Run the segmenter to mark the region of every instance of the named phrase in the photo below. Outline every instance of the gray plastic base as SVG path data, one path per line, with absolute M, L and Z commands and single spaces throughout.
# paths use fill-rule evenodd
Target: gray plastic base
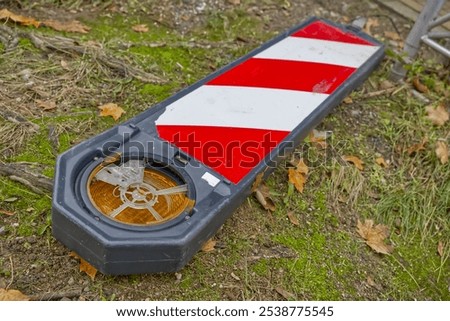
M 182 269 L 208 239 L 212 237 L 234 211 L 251 193 L 251 187 L 259 174 L 266 178 L 275 167 L 280 157 L 289 152 L 336 106 L 354 89 L 363 82 L 382 59 L 384 52 L 383 46 L 371 38 L 355 30 L 329 23 L 343 30 L 350 31 L 378 46 L 379 50 L 327 99 L 291 132 L 271 153 L 237 184 L 232 183 L 216 172 L 158 137 L 155 127 L 155 121 L 168 105 L 210 80 L 255 54 L 285 38 L 297 30 L 318 19 L 313 18 L 270 41 L 246 56 L 227 66 L 152 108 L 120 125 L 113 128 L 74 147 L 58 157 L 56 169 L 52 216 L 53 235 L 70 249 L 74 251 L 103 273 L 113 275 L 159 272 L 172 272 Z M 151 226 L 131 226 L 113 220 L 98 212 L 91 203 L 86 193 L 88 177 L 93 169 L 109 155 L 118 152 L 128 157 L 146 158 L 165 165 L 166 170 L 176 172 L 189 186 L 189 197 L 196 201 L 193 209 L 168 222 Z M 207 172 L 221 180 L 215 187 L 203 178 Z

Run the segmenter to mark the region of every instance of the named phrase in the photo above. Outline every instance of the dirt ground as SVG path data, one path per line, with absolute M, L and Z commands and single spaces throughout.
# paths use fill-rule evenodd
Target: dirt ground
M 418 98 L 398 84 L 399 94 L 392 98 L 387 91 L 370 100 L 364 94 L 380 90 L 380 83 L 386 79 L 392 60 L 388 55 L 369 81 L 353 95 L 351 101 L 338 108 L 319 126 L 319 130 L 331 130 L 336 138 L 336 150 L 359 155 L 366 160 L 377 155 L 391 161 L 396 170 L 405 172 L 405 181 L 400 182 L 394 172 L 382 172 L 375 165 L 362 174 L 351 166 L 341 166 L 332 161 L 312 167 L 314 156 L 321 158 L 321 152 L 304 143 L 300 148 L 310 154 L 312 172 L 304 195 L 293 195 L 287 182 L 285 165 L 279 167 L 267 182 L 277 208 L 273 213 L 265 210 L 250 196 L 215 236 L 216 245 L 212 252 L 199 252 L 187 267 L 178 273 L 149 275 L 111 276 L 97 274 L 94 279 L 79 271 L 79 260 L 51 236 L 51 193 L 41 186 L 28 186 L 4 177 L 0 179 L 0 233 L 0 288 L 17 289 L 36 300 L 450 300 L 450 282 L 448 221 L 449 199 L 440 194 L 443 188 L 448 188 L 449 164 L 439 168 L 431 147 L 425 156 L 406 156 L 398 151 L 422 140 L 422 129 L 417 129 L 415 119 L 423 119 L 423 100 L 448 103 L 448 72 L 438 67 L 414 67 L 413 73 L 437 79 L 431 93 Z M 263 0 L 93 1 L 26 1 L 8 0 L 0 2 L 0 8 L 37 19 L 78 20 L 91 28 L 86 34 L 53 31 L 47 28 L 36 29 L 3 22 L 16 36 L 8 38 L 2 28 L 0 32 L 4 39 L 0 55 L 0 160 L 51 177 L 56 155 L 73 145 L 114 125 L 114 120 L 98 117 L 98 106 L 111 101 L 125 107 L 126 113 L 119 121 L 135 115 L 306 18 L 313 15 L 346 24 L 359 15 L 373 20 L 369 31 L 395 51 L 402 40 L 386 36 L 386 32 L 397 32 L 404 38 L 412 23 L 377 5 L 375 1 L 362 0 L 328 1 Z M 408 171 L 423 172 L 424 182 L 436 181 L 436 218 L 431 227 L 425 224 L 416 228 L 403 216 L 399 197 L 395 206 L 383 201 L 409 185 Z M 356 232 L 357 219 L 374 217 L 388 226 L 392 233 L 390 241 L 397 249 L 394 255 L 384 256 L 370 250 Z M 86 55 L 63 49 L 64 41 L 57 37 L 76 39 L 72 44 L 91 48 Z M 54 48 L 38 47 L 29 34 L 52 38 Z M 429 132 L 429 140 L 449 137 L 446 125 Z M 115 69 L 105 62 L 100 52 L 124 62 Z M 144 23 L 151 29 L 147 35 L 134 32 L 130 27 Z M 140 72 L 138 77 L 123 66 L 131 66 Z M 285 216 L 288 212 L 295 213 L 298 223 Z M 435 250 L 440 241 L 443 245 L 442 253 Z M 8 121 L 7 112 L 12 113 L 15 121 Z M 340 150 L 337 141 L 348 141 Z M 429 123 L 420 122 L 424 133 Z M 374 127 L 382 128 L 381 134 Z

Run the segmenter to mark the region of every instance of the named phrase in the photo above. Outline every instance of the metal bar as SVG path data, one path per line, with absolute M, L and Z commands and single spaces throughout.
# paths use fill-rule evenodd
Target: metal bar
M 426 35 L 421 38 L 421 39 L 423 42 L 435 50 L 442 54 L 448 58 L 450 58 L 450 50 L 441 45 L 435 41 L 431 39 Z
M 420 47 L 421 37 L 425 35 L 428 30 L 430 20 L 431 21 L 436 17 L 439 12 L 445 1 L 446 0 L 428 0 L 425 5 L 418 17 L 406 40 L 403 52 L 409 59 L 413 59 L 416 55 Z M 406 74 L 406 70 L 404 68 L 404 61 L 398 60 L 395 64 L 392 70 L 391 76 L 392 80 L 397 81 L 404 78 Z
M 450 38 L 450 32 L 429 32 L 427 35 L 429 38 L 438 39 Z
M 436 19 L 432 22 L 430 23 L 428 28 L 429 30 L 448 21 L 450 21 L 450 13 L 449 13 L 445 15 Z

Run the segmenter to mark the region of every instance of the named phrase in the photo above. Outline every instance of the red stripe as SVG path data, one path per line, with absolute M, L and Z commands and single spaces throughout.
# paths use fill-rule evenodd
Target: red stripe
M 232 182 L 236 184 L 264 159 L 264 157 L 284 139 L 289 132 L 260 129 L 204 126 L 157 125 L 157 129 L 160 137 L 172 143 L 188 154 L 194 157 L 220 174 Z
M 291 36 L 326 40 L 349 43 L 367 45 L 375 45 L 368 41 L 349 32 L 345 32 L 337 28 L 320 21 L 315 21 L 299 31 L 293 34 Z
M 218 85 L 235 86 L 256 87 L 293 90 L 325 93 L 330 94 L 354 72 L 355 68 L 320 63 L 271 59 L 251 58 L 246 61 L 208 82 L 207 85 Z

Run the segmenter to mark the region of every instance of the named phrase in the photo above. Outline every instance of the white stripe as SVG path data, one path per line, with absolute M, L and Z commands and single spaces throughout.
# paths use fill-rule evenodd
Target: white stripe
M 285 131 L 291 131 L 329 96 L 326 94 L 287 90 L 248 87 L 220 86 L 202 86 L 168 106 L 165 111 L 156 121 L 156 125 L 179 125 L 212 126 L 269 129 Z
M 289 37 L 277 43 L 253 57 L 258 58 L 262 58 L 286 60 L 315 62 L 331 64 L 358 68 L 372 56 L 380 47 L 368 45 L 355 44 L 332 41 L 297 37 Z

